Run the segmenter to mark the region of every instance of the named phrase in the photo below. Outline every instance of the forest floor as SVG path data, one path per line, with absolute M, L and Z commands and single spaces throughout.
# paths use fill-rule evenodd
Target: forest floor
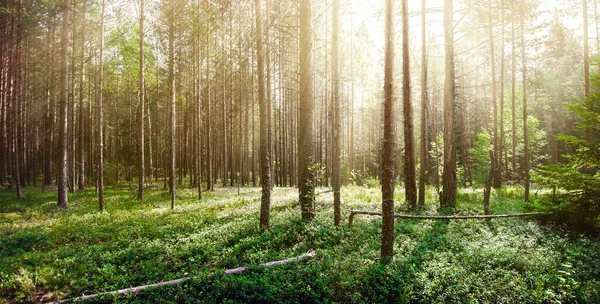
M 68 210 L 56 209 L 56 192 L 26 187 L 21 201 L 14 200 L 14 192 L 0 190 L 0 302 L 33 302 L 66 298 L 154 283 L 189 276 L 195 278 L 182 284 L 154 289 L 116 298 L 109 296 L 95 298 L 94 302 L 180 303 L 265 302 L 318 303 L 329 302 L 496 303 L 546 303 L 557 302 L 600 303 L 600 239 L 563 229 L 537 218 L 519 218 L 453 221 L 397 219 L 395 229 L 395 257 L 389 265 L 379 264 L 381 217 L 357 215 L 351 228 L 347 226 L 350 209 L 380 210 L 380 189 L 355 186 L 342 187 L 344 224 L 338 228 L 333 226 L 332 194 L 323 188 L 318 189 L 316 218 L 312 223 L 301 222 L 296 189 L 276 187 L 272 193 L 271 230 L 261 231 L 258 226 L 260 188 L 244 188 L 220 188 L 205 193 L 202 201 L 197 200 L 195 190 L 179 190 L 174 211 L 170 210 L 169 193 L 161 189 L 147 190 L 145 202 L 136 201 L 136 189 L 127 187 L 106 189 L 106 213 L 97 213 L 97 197 L 93 190 L 71 194 Z M 530 206 L 520 200 L 519 189 L 509 188 L 492 194 L 491 213 L 511 213 L 530 211 Z M 482 214 L 482 189 L 459 189 L 456 214 Z M 312 247 L 317 251 L 315 258 L 266 269 L 258 264 L 302 255 Z M 432 189 L 424 209 L 413 214 L 439 214 L 437 201 Z M 239 275 L 224 275 L 223 270 L 248 265 L 247 272 Z M 403 201 L 403 193 L 398 188 L 396 201 Z M 405 212 L 407 205 L 397 205 L 397 211 Z

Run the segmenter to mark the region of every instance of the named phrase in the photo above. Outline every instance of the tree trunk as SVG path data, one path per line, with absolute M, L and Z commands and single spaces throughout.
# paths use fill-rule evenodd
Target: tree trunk
M 299 110 L 298 133 L 298 175 L 299 197 L 303 220 L 312 220 L 315 216 L 314 185 L 314 170 L 313 166 L 314 160 L 313 137 L 313 110 L 314 106 L 313 93 L 313 81 L 312 68 L 313 60 L 312 55 L 313 33 L 311 0 L 300 0 L 299 13 L 300 39 L 300 91 Z
M 445 57 L 445 72 L 444 95 L 444 153 L 443 174 L 441 202 L 442 207 L 454 207 L 455 203 L 456 187 L 456 160 L 455 137 L 455 103 L 454 99 L 455 87 L 454 55 L 453 20 L 453 5 L 452 0 L 445 0 L 444 5 Z
M 171 205 L 171 209 L 174 209 L 176 190 L 176 148 L 176 112 L 175 91 L 174 62 L 174 31 L 175 7 L 174 0 L 169 0 L 169 41 L 168 45 L 169 59 L 168 73 L 170 113 L 170 168 L 169 166 L 170 174 L 170 183 Z
M 384 132 L 381 163 L 382 207 L 383 219 L 381 257 L 384 262 L 390 262 L 393 255 L 394 231 L 394 192 L 395 176 L 394 169 L 396 164 L 395 147 L 395 140 L 394 95 L 393 79 L 394 61 L 394 11 L 393 0 L 386 0 L 385 5 L 385 63 L 384 86 Z
M 104 181 L 103 177 L 104 161 L 104 133 L 103 126 L 104 122 L 103 111 L 103 61 L 104 35 L 104 27 L 105 5 L 105 0 L 102 0 L 101 17 L 100 45 L 99 62 L 99 87 L 98 112 L 98 142 L 99 146 L 98 151 L 97 185 L 98 189 L 99 205 L 99 211 L 103 212 L 105 208 L 104 205 Z
M 139 20 L 140 24 L 139 51 L 140 57 L 139 76 L 140 74 L 139 87 L 139 138 L 138 173 L 138 200 L 143 201 L 144 199 L 144 190 L 145 168 L 145 161 L 144 152 L 145 148 L 144 131 L 145 95 L 144 58 L 144 0 L 140 0 L 140 18 Z
M 418 206 L 425 206 L 425 197 L 426 175 L 427 168 L 429 167 L 428 152 L 428 144 L 429 130 L 427 124 L 427 64 L 426 41 L 426 0 L 422 0 L 421 23 L 421 70 L 421 117 L 420 126 L 421 128 L 420 133 L 421 137 L 420 146 L 420 160 L 419 183 Z
M 501 52 L 500 67 L 500 91 L 499 114 L 499 127 L 500 131 L 498 147 L 498 158 L 496 162 L 498 167 L 499 182 L 493 186 L 497 188 L 502 188 L 502 180 L 503 158 L 503 153 L 505 144 L 504 139 L 504 85 L 505 59 L 504 46 L 505 30 L 504 21 L 505 23 L 504 8 L 504 1 L 500 0 L 501 12 L 501 23 L 500 48 Z
M 529 164 L 529 146 L 527 132 L 527 82 L 526 84 L 527 68 L 526 49 L 524 35 L 524 27 L 525 11 L 522 3 L 521 2 L 520 31 L 521 37 L 522 67 L 522 75 L 523 107 L 523 130 L 524 152 L 523 165 L 524 187 L 524 199 L 526 202 L 529 201 L 530 187 Z
M 68 120 L 67 115 L 68 80 L 67 78 L 68 68 L 68 52 L 70 8 L 70 0 L 63 0 L 63 25 L 61 39 L 61 61 L 60 84 L 60 102 L 59 147 L 58 170 L 58 206 L 65 209 L 68 205 L 67 190 L 67 142 L 68 138 L 67 127 Z
M 210 18 L 206 18 L 206 23 L 207 31 L 206 35 L 207 65 L 207 89 L 206 112 L 208 118 L 210 118 L 206 120 L 206 150 L 207 184 L 207 191 L 213 190 L 213 173 L 212 154 L 211 136 L 212 131 L 211 114 L 211 82 L 210 78 L 211 76 L 210 69 L 211 71 L 210 50 L 210 37 L 211 33 L 210 22 Z M 206 7 L 207 13 L 209 10 L 209 2 L 210 1 L 206 0 Z
M 340 113 L 341 109 L 340 102 L 339 58 L 338 54 L 339 50 L 339 0 L 333 0 L 332 7 L 332 87 L 333 126 L 332 169 L 332 184 L 334 199 L 334 225 L 338 227 L 341 223 L 341 199 L 340 195 L 341 179 L 341 132 L 341 117 Z
M 498 113 L 496 97 L 497 97 L 496 86 L 496 73 L 494 37 L 493 26 L 492 9 L 491 0 L 488 0 L 488 21 L 489 27 L 490 49 L 491 70 L 492 90 L 493 123 L 493 156 L 491 164 L 491 170 L 493 173 L 493 184 L 494 188 L 501 188 L 501 180 L 500 169 L 497 162 L 498 158 L 499 149 L 498 132 Z
M 514 4 L 511 2 L 511 63 L 511 82 L 511 111 L 512 137 L 511 135 L 512 143 L 512 153 L 511 157 L 512 169 L 512 176 L 514 181 L 516 175 L 516 111 L 515 107 L 516 99 L 516 95 L 515 91 L 516 83 L 516 56 L 515 33 L 515 27 L 514 23 L 515 13 Z
M 417 205 L 417 191 L 416 186 L 415 163 L 413 113 L 411 98 L 410 67 L 409 40 L 408 0 L 402 0 L 402 30 L 403 76 L 403 103 L 404 125 L 404 136 L 405 152 L 404 163 L 405 195 L 406 201 L 410 204 L 412 209 L 416 209 Z
M 259 94 L 260 118 L 260 155 L 261 177 L 262 193 L 261 198 L 260 221 L 260 227 L 267 230 L 270 226 L 271 183 L 270 157 L 269 138 L 268 139 L 270 125 L 268 121 L 270 108 L 266 95 L 265 88 L 264 55 L 263 50 L 262 17 L 261 0 L 255 0 L 256 33 L 257 61 Z
M 589 54 L 588 31 L 588 15 L 587 0 L 582 0 L 583 8 L 583 35 L 584 69 L 584 97 L 587 98 L 590 92 L 589 66 Z M 589 126 L 590 122 L 586 120 L 585 137 L 586 142 L 591 140 L 591 135 Z M 525 18 L 523 15 L 521 19 Z
M 84 0 L 82 4 L 83 5 L 82 12 L 82 30 L 80 61 L 80 80 L 79 95 L 78 118 L 78 148 L 77 152 L 78 166 L 78 190 L 83 191 L 85 188 L 85 157 L 84 148 L 85 144 L 84 139 L 84 102 L 85 80 L 85 56 L 86 26 L 86 6 L 87 1 Z

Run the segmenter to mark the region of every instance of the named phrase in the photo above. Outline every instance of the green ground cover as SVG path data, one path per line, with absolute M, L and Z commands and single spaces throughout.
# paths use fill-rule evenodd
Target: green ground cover
M 352 228 L 346 224 L 349 209 L 380 210 L 380 189 L 351 186 L 341 189 L 345 223 L 340 229 L 333 226 L 332 193 L 318 194 L 316 219 L 311 223 L 301 222 L 296 190 L 291 188 L 275 188 L 272 200 L 272 229 L 262 232 L 258 227 L 260 188 L 242 188 L 239 197 L 235 188 L 221 188 L 206 193 L 202 202 L 196 199 L 194 190 L 179 190 L 175 211 L 170 210 L 169 196 L 164 190 L 147 190 L 145 202 L 137 202 L 135 190 L 127 188 L 106 188 L 106 213 L 98 214 L 96 196 L 93 190 L 71 195 L 68 210 L 57 210 L 54 193 L 27 187 L 22 201 L 16 201 L 12 192 L 0 190 L 0 302 L 37 302 L 43 297 L 66 298 L 164 281 L 190 275 L 196 278 L 183 284 L 144 291 L 134 295 L 96 298 L 93 302 L 151 302 L 214 303 L 263 302 L 320 303 L 324 302 L 463 303 L 600 303 L 600 241 L 595 237 L 569 231 L 538 219 L 511 218 L 507 219 L 444 221 L 397 219 L 396 226 L 395 258 L 388 266 L 379 263 L 381 218 L 358 215 Z M 532 207 L 521 201 L 519 190 L 508 188 L 492 195 L 491 213 L 529 212 Z M 458 194 L 456 214 L 482 214 L 482 189 L 461 189 Z M 300 255 L 311 248 L 317 249 L 314 259 L 266 269 L 258 264 Z M 426 208 L 414 214 L 440 214 L 435 195 L 431 190 Z M 239 266 L 250 266 L 244 274 L 225 276 L 222 271 Z M 397 199 L 402 202 L 403 194 L 398 188 Z M 399 205 L 396 210 L 404 212 L 407 206 Z

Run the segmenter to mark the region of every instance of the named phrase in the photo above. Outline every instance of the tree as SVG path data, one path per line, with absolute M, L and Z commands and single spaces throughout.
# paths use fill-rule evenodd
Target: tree
M 68 205 L 67 188 L 67 141 L 68 137 L 67 130 L 68 121 L 67 114 L 68 81 L 67 77 L 68 69 L 68 50 L 70 14 L 70 0 L 63 0 L 63 20 L 61 40 L 61 60 L 60 83 L 59 134 L 60 138 L 59 141 L 58 182 L 58 206 L 65 209 Z
M 488 19 L 490 46 L 490 53 L 492 89 L 493 124 L 493 154 L 491 166 L 491 170 L 493 175 L 493 182 L 494 188 L 500 188 L 501 184 L 501 172 L 497 161 L 499 152 L 498 129 L 498 113 L 496 97 L 497 97 L 496 86 L 496 69 L 495 56 L 494 35 L 493 26 L 492 9 L 491 0 L 488 0 Z
M 103 103 L 103 84 L 104 70 L 103 61 L 104 39 L 104 28 L 105 6 L 105 0 L 102 0 L 101 15 L 100 45 L 99 60 L 99 88 L 98 111 L 98 160 L 97 179 L 99 203 L 99 211 L 103 212 L 105 208 L 104 203 L 104 133 L 103 126 L 104 122 Z
M 394 171 L 395 163 L 395 140 L 394 99 L 393 77 L 394 45 L 394 25 L 393 21 L 394 11 L 393 0 L 386 0 L 385 5 L 385 63 L 384 86 L 384 129 L 381 165 L 382 171 L 381 177 L 382 193 L 382 209 L 383 219 L 381 257 L 384 262 L 390 261 L 393 255 L 394 231 L 394 185 L 395 175 Z
M 313 142 L 313 110 L 314 106 L 313 93 L 312 55 L 313 35 L 311 0 L 300 0 L 299 13 L 300 39 L 300 91 L 299 110 L 298 133 L 298 174 L 299 200 L 302 210 L 302 220 L 311 220 L 315 217 L 314 186 L 314 170 L 313 165 L 314 161 Z
M 77 152 L 78 166 L 78 189 L 82 192 L 85 188 L 85 157 L 84 126 L 84 103 L 85 81 L 85 52 L 86 30 L 86 12 L 87 0 L 82 0 L 82 23 L 81 36 L 82 34 L 81 42 L 80 65 L 80 83 L 79 90 L 78 123 L 78 148 Z
M 534 170 L 533 179 L 536 183 L 554 190 L 552 194 L 541 201 L 549 211 L 555 211 L 555 218 L 578 228 L 588 229 L 597 225 L 600 214 L 600 175 L 598 169 L 600 165 L 600 143 L 596 140 L 586 140 L 585 131 L 589 132 L 591 138 L 597 138 L 600 133 L 600 91 L 594 90 L 587 96 L 572 100 L 566 107 L 582 120 L 578 127 L 584 132 L 583 138 L 561 134 L 558 138 L 569 146 L 571 152 L 565 154 L 566 164 L 551 164 L 542 166 Z M 590 79 L 594 89 L 600 88 L 600 75 L 595 71 Z M 597 58 L 594 62 L 595 66 L 599 63 Z
M 416 185 L 415 164 L 413 119 L 413 113 L 411 101 L 409 45 L 409 41 L 408 4 L 408 0 L 402 0 L 402 30 L 403 78 L 403 103 L 404 125 L 404 139 L 405 149 L 404 168 L 405 190 L 406 201 L 410 203 L 412 209 L 416 209 L 417 205 L 417 194 Z
M 588 15 L 587 0 L 582 0 L 583 8 L 583 35 L 584 69 L 584 96 L 588 97 L 590 92 L 589 69 L 589 63 L 588 28 Z M 590 132 L 585 130 L 585 139 L 590 141 Z
M 144 152 L 144 123 L 145 101 L 145 88 L 144 65 L 144 0 L 140 0 L 140 15 L 139 19 L 140 33 L 139 44 L 140 52 L 139 50 L 140 61 L 139 74 L 140 76 L 139 83 L 139 137 L 138 174 L 139 181 L 138 182 L 138 200 L 144 200 L 144 186 L 145 172 L 144 159 L 145 161 Z
M 522 2 L 521 4 L 520 29 L 522 65 L 522 80 L 523 108 L 522 112 L 523 122 L 523 131 L 524 151 L 523 164 L 524 188 L 524 200 L 529 201 L 530 180 L 529 169 L 529 146 L 527 134 L 527 81 L 527 68 L 526 49 L 524 35 L 524 25 L 525 11 Z
M 454 96 L 455 90 L 454 52 L 453 23 L 453 5 L 452 0 L 444 0 L 444 27 L 445 49 L 445 71 L 444 94 L 444 130 L 443 134 L 444 148 L 443 177 L 443 189 L 441 197 L 441 207 L 453 207 L 455 204 L 456 187 L 456 168 L 455 131 L 455 116 L 454 118 L 455 106 Z
M 262 193 L 261 198 L 260 221 L 260 227 L 267 230 L 270 226 L 271 181 L 269 137 L 269 131 L 270 125 L 268 121 L 268 113 L 270 110 L 270 105 L 267 100 L 265 95 L 265 73 L 264 68 L 265 63 L 264 52 L 262 26 L 261 0 L 254 0 L 255 6 L 256 30 L 256 42 L 257 58 L 259 95 L 260 119 L 260 155 L 261 177 Z
M 333 0 L 332 7 L 332 86 L 333 130 L 332 185 L 334 196 L 334 225 L 339 226 L 341 221 L 341 200 L 340 196 L 341 176 L 341 139 L 340 134 L 341 128 L 340 105 L 340 91 L 339 68 L 339 58 L 338 54 L 339 50 L 339 0 Z
M 421 207 L 425 205 L 425 196 L 426 174 L 427 168 L 429 167 L 428 156 L 428 139 L 429 135 L 427 123 L 427 75 L 426 30 L 426 0 L 422 0 L 421 23 L 421 103 L 420 132 L 421 136 L 420 147 L 420 158 L 419 181 L 419 186 L 418 203 Z
M 169 97 L 170 109 L 170 164 L 169 168 L 170 172 L 170 179 L 171 209 L 174 209 L 176 190 L 175 170 L 176 162 L 176 115 L 175 88 L 174 65 L 174 30 L 175 8 L 174 0 L 169 0 L 169 19 L 168 50 L 169 54 L 168 73 Z

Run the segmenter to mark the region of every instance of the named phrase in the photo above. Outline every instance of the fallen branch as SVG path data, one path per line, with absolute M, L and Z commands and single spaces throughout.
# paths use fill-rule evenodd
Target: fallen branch
M 487 215 L 464 215 L 442 216 L 428 216 L 401 214 L 395 214 L 394 216 L 395 218 L 416 219 L 427 219 L 446 220 L 469 219 L 480 219 L 499 218 L 516 217 L 520 217 L 542 215 L 549 214 L 544 212 L 535 212 L 533 213 L 505 214 Z M 351 210 L 349 217 L 349 226 L 353 226 L 354 215 L 359 214 L 382 216 L 381 212 L 368 211 L 356 210 Z
M 52 302 L 53 303 L 62 303 L 76 301 L 85 301 L 99 296 L 108 295 L 118 295 L 134 293 L 147 289 L 170 285 L 173 285 L 188 281 L 195 277 L 190 276 L 173 280 L 162 282 L 146 285 L 123 289 L 115 291 L 105 292 L 89 295 L 84 295 L 79 297 L 68 299 Z M 308 252 L 296 257 L 286 259 L 277 261 L 268 262 L 260 265 L 266 267 L 271 267 L 278 266 L 301 260 L 309 259 L 315 256 L 316 252 L 314 249 L 310 249 Z M 225 270 L 225 275 L 230 275 L 239 274 L 245 271 L 247 267 L 239 267 L 237 268 Z

